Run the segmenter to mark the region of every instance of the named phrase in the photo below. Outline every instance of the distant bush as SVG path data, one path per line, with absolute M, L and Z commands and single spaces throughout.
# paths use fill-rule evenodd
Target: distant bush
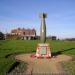
M 66 38 L 68 39 L 64 39 L 70 41 L 75 41 L 75 38 Z
M 4 40 L 4 35 L 1 31 L 0 34 L 0 40 Z

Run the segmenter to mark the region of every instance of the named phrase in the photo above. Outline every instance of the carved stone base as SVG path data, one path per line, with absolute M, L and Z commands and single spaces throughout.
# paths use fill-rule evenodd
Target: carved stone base
M 34 55 L 38 58 L 50 58 L 51 57 L 51 53 L 50 49 L 49 44 L 45 43 L 46 44 L 39 43 L 41 44 L 38 44 L 36 52 L 36 55 Z

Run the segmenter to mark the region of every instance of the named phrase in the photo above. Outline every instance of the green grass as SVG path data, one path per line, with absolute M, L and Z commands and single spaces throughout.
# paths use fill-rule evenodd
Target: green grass
M 8 54 L 21 53 L 29 53 L 37 51 L 36 50 L 37 44 L 41 41 L 35 40 L 29 40 L 31 41 L 25 40 L 3 40 L 5 41 L 0 40 L 0 75 L 4 75 L 4 73 L 6 73 L 10 67 L 15 61 L 14 59 L 9 58 L 5 58 Z M 47 40 L 46 42 L 50 44 L 51 50 L 53 52 L 62 51 L 63 54 L 67 54 L 70 55 L 75 56 L 75 42 L 73 41 L 53 41 Z
M 6 75 L 7 72 L 10 68 L 10 66 L 13 66 L 11 65 L 17 61 L 7 58 L 9 59 L 1 58 L 0 56 L 0 75 Z
M 69 75 L 75 75 L 75 61 L 71 61 L 69 62 L 64 62 L 62 63 L 63 67 L 68 74 L 69 72 Z
M 27 53 L 34 52 L 36 49 L 37 43 L 40 41 L 35 40 L 31 41 L 17 40 L 0 40 L 0 75 L 4 75 L 8 70 L 12 64 L 16 62 L 14 59 L 9 58 L 5 58 L 8 54 L 21 53 L 22 52 L 23 53 Z

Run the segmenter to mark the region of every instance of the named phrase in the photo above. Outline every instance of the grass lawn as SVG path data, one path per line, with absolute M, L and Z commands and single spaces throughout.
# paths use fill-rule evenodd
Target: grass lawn
M 63 67 L 68 74 L 69 72 L 69 75 L 75 75 L 75 61 L 72 61 L 68 62 L 62 62 Z
M 0 75 L 4 75 L 9 69 L 12 64 L 16 62 L 13 58 L 6 58 L 7 55 L 17 53 L 29 53 L 37 51 L 36 50 L 37 44 L 41 41 L 35 40 L 29 40 L 31 41 L 27 40 L 0 40 Z M 63 53 L 61 54 L 66 54 L 70 55 L 75 56 L 75 42 L 73 41 L 53 41 L 47 40 L 46 42 L 50 44 L 51 50 L 52 52 L 56 52 L 60 51 Z M 71 62 L 67 63 L 70 64 L 71 64 L 71 67 L 73 66 L 74 70 L 75 68 L 74 64 L 72 65 L 72 64 L 70 63 L 74 63 L 75 63 L 75 62 L 73 62 L 69 63 Z

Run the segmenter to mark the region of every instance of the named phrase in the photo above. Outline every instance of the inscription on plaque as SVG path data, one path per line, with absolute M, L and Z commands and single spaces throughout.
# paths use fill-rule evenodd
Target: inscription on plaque
M 45 55 L 47 52 L 46 47 L 41 47 L 40 52 L 41 55 Z

